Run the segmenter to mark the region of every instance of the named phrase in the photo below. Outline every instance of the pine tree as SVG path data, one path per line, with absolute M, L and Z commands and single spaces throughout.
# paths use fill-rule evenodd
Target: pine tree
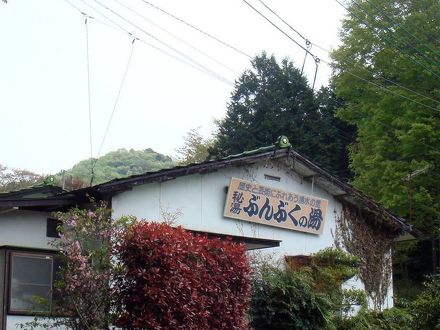
M 246 70 L 237 80 L 228 107 L 226 117 L 218 123 L 218 133 L 213 147 L 209 151 L 211 156 L 223 156 L 238 153 L 273 144 L 279 135 L 287 135 L 294 149 L 300 152 L 326 169 L 343 177 L 347 177 L 347 159 L 346 146 L 351 140 L 351 132 L 344 138 L 337 134 L 339 124 L 343 130 L 348 127 L 333 116 L 337 102 L 335 97 L 330 89 L 323 88 L 315 96 L 306 79 L 294 65 L 292 61 L 285 59 L 279 65 L 274 56 L 268 56 L 264 53 L 252 59 L 252 69 Z

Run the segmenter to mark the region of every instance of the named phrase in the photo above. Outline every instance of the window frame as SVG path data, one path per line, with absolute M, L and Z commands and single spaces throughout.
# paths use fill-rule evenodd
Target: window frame
M 6 313 L 7 315 L 28 316 L 33 316 L 37 315 L 48 316 L 52 314 L 53 302 L 53 291 L 55 276 L 54 270 L 55 264 L 55 259 L 59 252 L 51 250 L 36 249 L 14 248 L 6 248 L 6 269 L 4 297 L 5 297 Z M 23 256 L 27 256 L 33 258 L 42 258 L 46 259 L 48 257 L 52 260 L 51 268 L 50 295 L 49 310 L 45 311 L 25 310 L 11 309 L 12 289 L 12 280 L 13 264 L 12 259 L 14 255 Z

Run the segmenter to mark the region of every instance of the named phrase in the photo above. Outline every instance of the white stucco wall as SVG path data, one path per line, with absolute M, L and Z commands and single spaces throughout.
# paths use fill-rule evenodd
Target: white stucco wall
M 173 180 L 161 183 L 154 183 L 142 185 L 117 195 L 112 200 L 113 216 L 117 218 L 123 215 L 133 215 L 139 218 L 155 221 L 162 221 L 161 209 L 173 212 L 179 211 L 182 213 L 176 224 L 188 229 L 199 230 L 234 235 L 281 240 L 280 247 L 264 250 L 268 253 L 273 253 L 280 257 L 287 255 L 310 254 L 333 245 L 333 235 L 335 224 L 335 213 L 341 212 L 341 205 L 328 193 L 315 185 L 312 189 L 312 183 L 302 180 L 278 162 L 264 162 L 245 167 L 225 169 L 206 174 L 195 174 L 177 178 Z M 321 235 L 310 234 L 242 221 L 223 217 L 224 208 L 226 197 L 225 187 L 229 186 L 232 177 L 243 179 L 290 192 L 294 192 L 317 196 L 329 200 L 323 231 Z M 265 179 L 265 174 L 282 178 L 279 182 Z
M 53 250 L 49 243 L 52 239 L 46 237 L 46 222 L 49 214 L 44 212 L 39 212 L 16 210 L 14 210 L 9 212 L 0 214 L 0 246 L 8 246 L 33 249 L 38 249 Z M 32 321 L 33 317 L 6 315 L 6 330 L 16 330 L 20 324 Z
M 53 248 L 48 244 L 52 239 L 46 237 L 46 222 L 50 213 L 18 210 L 14 210 L 6 213 L 0 214 L 0 246 L 12 246 L 39 249 L 48 249 L 53 250 Z
M 275 258 L 281 258 L 286 255 L 308 255 L 316 252 L 324 248 L 334 246 L 335 219 L 341 212 L 342 206 L 331 194 L 317 186 L 312 184 L 310 180 L 305 181 L 282 164 L 282 162 L 265 161 L 253 165 L 224 169 L 206 174 L 195 174 L 181 177 L 161 183 L 153 183 L 141 185 L 113 197 L 112 204 L 114 218 L 126 215 L 132 215 L 138 218 L 153 221 L 164 221 L 161 209 L 170 212 L 181 212 L 176 224 L 188 229 L 251 237 L 281 240 L 280 247 L 264 249 L 260 252 L 270 254 Z M 225 187 L 229 186 L 232 177 L 238 178 L 287 191 L 310 195 L 329 200 L 323 231 L 321 235 L 310 234 L 242 221 L 223 217 L 226 196 Z M 352 279 L 345 287 L 364 288 L 359 279 Z M 384 308 L 388 308 L 393 306 L 392 294 L 392 285 L 389 292 Z M 279 182 L 265 179 L 265 174 L 282 178 Z

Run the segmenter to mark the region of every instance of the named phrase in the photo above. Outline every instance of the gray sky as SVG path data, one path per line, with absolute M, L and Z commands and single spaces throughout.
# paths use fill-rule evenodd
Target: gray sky
M 0 116 L 1 120 L 0 141 L 0 163 L 12 167 L 23 168 L 46 174 L 69 168 L 75 163 L 90 156 L 89 121 L 87 83 L 86 29 L 82 14 L 63 0 L 9 0 L 9 4 L 0 3 Z M 221 77 L 215 78 L 213 73 L 208 74 L 181 62 L 138 40 L 134 44 L 132 60 L 100 155 L 118 148 L 151 149 L 172 156 L 182 143 L 182 138 L 188 130 L 199 126 L 206 137 L 215 129 L 213 121 L 223 117 L 233 86 L 225 81 L 232 83 L 250 64 L 248 58 L 177 22 L 140 0 L 98 0 L 131 22 Z M 117 95 L 132 47 L 132 36 L 120 31 L 121 27 L 141 39 L 177 57 L 181 56 L 99 5 L 95 0 L 68 0 L 75 6 L 95 19 L 88 19 L 93 157 L 97 156 Z M 252 56 L 264 50 L 280 59 L 288 55 L 300 68 L 304 57 L 303 51 L 253 11 L 242 0 L 148 0 Z M 344 11 L 334 0 L 265 0 L 267 4 L 290 24 L 313 42 L 327 49 L 334 48 L 338 43 L 338 30 Z M 326 85 L 330 71 L 324 63 L 318 69 L 317 86 Z M 286 30 L 290 31 L 256 0 L 247 0 Z M 305 71 L 309 81 L 313 80 L 314 64 L 309 56 Z M 328 59 L 328 54 L 313 46 L 311 51 L 323 59 Z M 86 4 L 97 9 L 116 22 L 120 27 L 115 26 Z M 299 43 L 305 44 L 300 38 L 290 33 Z M 136 11 L 138 15 L 124 7 L 120 3 Z

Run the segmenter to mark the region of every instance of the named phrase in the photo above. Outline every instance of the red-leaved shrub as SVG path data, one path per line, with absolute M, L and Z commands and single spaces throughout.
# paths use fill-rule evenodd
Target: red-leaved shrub
M 124 270 L 114 283 L 118 294 L 117 318 L 114 324 L 120 327 L 133 329 L 248 329 L 247 315 L 250 296 L 250 269 L 244 245 L 236 244 L 229 240 L 211 239 L 185 231 L 182 227 L 175 228 L 163 223 L 138 221 L 120 236 L 116 248 L 116 255 Z

